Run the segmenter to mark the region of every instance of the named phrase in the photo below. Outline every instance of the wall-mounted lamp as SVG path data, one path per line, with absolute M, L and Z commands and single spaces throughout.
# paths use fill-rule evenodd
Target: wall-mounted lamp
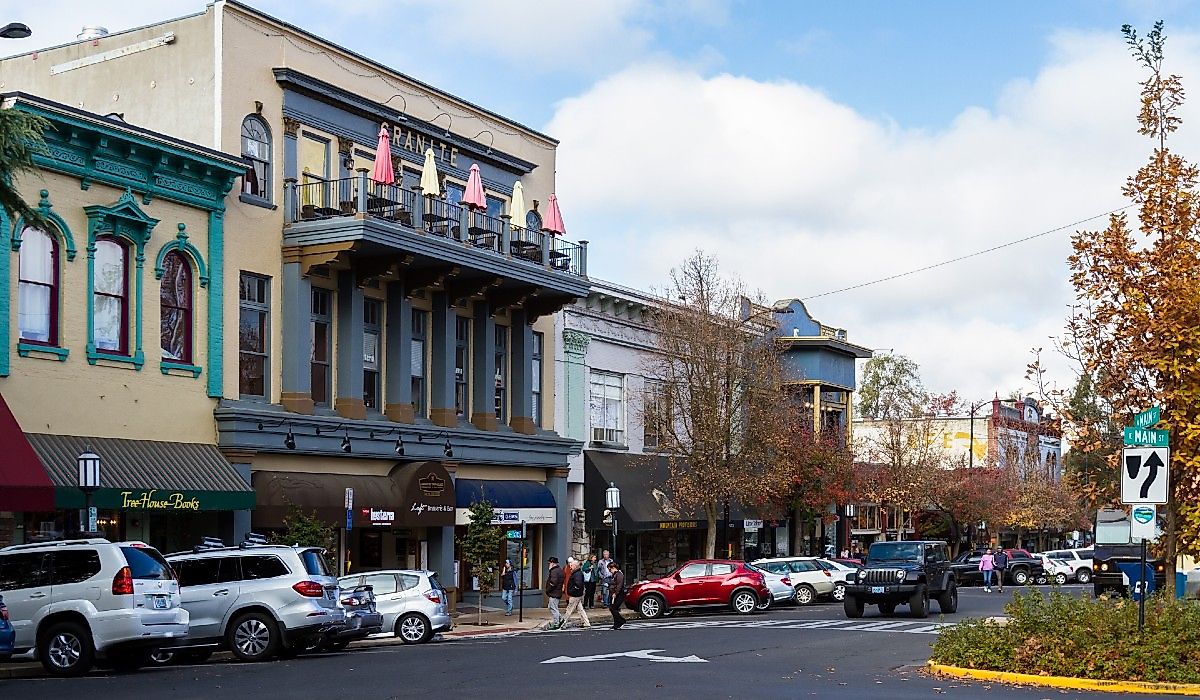
M 472 137 L 472 140 L 476 139 L 480 136 L 484 134 L 488 134 L 490 138 L 489 144 L 486 150 L 486 154 L 492 154 L 492 147 L 494 143 L 494 134 L 490 130 L 482 130 Z
M 283 442 L 285 448 L 291 450 L 296 450 L 296 441 L 289 421 L 285 420 L 279 420 L 281 421 L 269 422 L 258 421 L 256 430 L 261 431 L 268 427 L 277 427 L 287 425 L 288 429 Z
M 444 438 L 443 453 L 445 457 L 450 458 L 454 456 L 453 448 L 449 439 L 448 434 L 442 432 L 432 436 L 418 435 L 418 442 L 434 441 L 440 438 Z
M 403 105 L 402 109 L 396 119 L 403 121 L 407 120 L 407 116 L 403 113 L 407 111 L 407 102 L 405 97 L 403 94 L 397 93 L 390 97 L 382 103 L 385 107 L 394 99 L 398 97 L 402 100 Z
M 451 135 L 450 129 L 452 125 L 452 116 L 448 113 L 443 111 L 430 120 L 430 125 L 438 118 L 441 116 L 447 116 L 448 122 L 444 135 L 446 137 L 450 137 Z
M 393 433 L 397 434 L 396 442 L 394 448 L 394 453 L 398 456 L 405 456 L 405 448 L 403 440 L 403 437 L 398 428 L 385 431 L 378 431 L 372 430 L 369 434 L 371 439 L 388 435 Z
M 348 435 L 348 431 L 346 431 L 341 442 L 340 446 L 341 450 L 345 453 L 352 453 L 352 445 L 350 439 Z

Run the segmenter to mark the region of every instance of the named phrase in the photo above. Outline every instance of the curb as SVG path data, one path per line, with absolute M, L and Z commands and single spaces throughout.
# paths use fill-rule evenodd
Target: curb
M 1100 691 L 1118 693 L 1153 693 L 1171 695 L 1200 696 L 1200 684 L 1191 684 L 1160 682 L 1122 681 L 1039 675 L 965 668 L 938 664 L 930 661 L 926 668 L 932 673 L 940 675 L 972 680 L 1001 682 L 1061 689 Z

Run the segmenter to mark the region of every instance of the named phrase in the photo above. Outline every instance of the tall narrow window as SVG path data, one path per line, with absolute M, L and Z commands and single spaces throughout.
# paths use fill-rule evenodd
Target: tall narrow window
M 250 162 L 243 179 L 243 193 L 270 200 L 271 196 L 271 142 L 270 131 L 265 121 L 257 115 L 249 115 L 242 121 L 241 142 L 242 156 Z
M 590 381 L 590 413 L 592 432 L 592 441 L 625 445 L 624 422 L 623 389 L 624 379 L 623 375 L 604 372 L 592 371 Z
M 18 319 L 20 341 L 52 346 L 58 343 L 58 250 L 54 238 L 47 232 L 33 228 L 26 228 L 22 231 L 19 264 Z
M 645 448 L 656 448 L 660 446 L 662 435 L 662 428 L 667 420 L 665 415 L 669 410 L 664 391 L 664 383 L 654 380 L 647 380 L 644 391 L 643 418 L 643 439 Z
M 533 332 L 531 381 L 532 387 L 532 418 L 535 426 L 541 427 L 542 423 L 542 370 L 544 337 L 541 332 Z
M 96 350 L 109 353 L 128 354 L 129 307 L 128 288 L 128 248 L 113 238 L 101 238 L 95 243 L 94 264 L 93 334 Z
M 160 286 L 160 309 L 161 316 L 160 329 L 162 358 L 183 363 L 192 363 L 192 299 L 191 270 L 183 256 L 177 252 L 171 252 L 165 256 L 163 263 L 163 274 Z
M 363 365 L 364 369 L 363 388 L 364 395 L 363 399 L 366 408 L 377 410 L 381 407 L 379 401 L 380 395 L 379 353 L 381 345 L 381 302 L 371 299 L 364 299 L 364 308 Z
M 411 372 L 411 393 L 415 416 L 427 418 L 426 385 L 426 345 L 428 312 L 417 309 L 412 309 Z
M 265 398 L 267 394 L 269 325 L 269 278 L 243 272 L 240 276 L 239 364 L 239 391 L 241 396 L 251 398 Z
M 310 355 L 311 381 L 311 393 L 314 404 L 327 407 L 330 403 L 332 373 L 330 368 L 331 346 L 331 294 L 328 290 L 313 287 L 311 297 L 311 351 Z
M 497 419 L 502 423 L 507 422 L 507 398 L 506 394 L 507 378 L 508 338 L 508 326 L 495 325 L 495 411 Z
M 455 379 L 455 408 L 458 416 L 465 416 L 469 399 L 469 381 L 470 367 L 469 363 L 471 330 L 472 319 L 463 317 L 456 317 Z

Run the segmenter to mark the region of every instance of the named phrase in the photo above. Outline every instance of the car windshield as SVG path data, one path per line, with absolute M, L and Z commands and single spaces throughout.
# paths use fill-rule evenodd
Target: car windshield
M 919 561 L 921 554 L 921 545 L 917 543 L 903 542 L 883 542 L 871 544 L 869 551 L 868 558 L 871 562 L 884 561 Z
M 174 573 L 170 566 L 156 550 L 147 547 L 127 546 L 120 546 L 131 571 L 132 578 L 140 580 L 162 580 L 175 578 Z

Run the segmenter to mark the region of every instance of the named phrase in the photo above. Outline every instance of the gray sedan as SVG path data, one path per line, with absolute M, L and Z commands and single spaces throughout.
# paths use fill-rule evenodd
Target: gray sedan
M 360 586 L 372 586 L 376 606 L 382 617 L 382 631 L 392 632 L 407 644 L 428 642 L 436 632 L 448 631 L 453 627 L 448 608 L 448 594 L 440 583 L 435 572 L 422 570 L 387 570 L 367 572 L 340 578 L 339 585 L 344 589 L 354 589 Z

